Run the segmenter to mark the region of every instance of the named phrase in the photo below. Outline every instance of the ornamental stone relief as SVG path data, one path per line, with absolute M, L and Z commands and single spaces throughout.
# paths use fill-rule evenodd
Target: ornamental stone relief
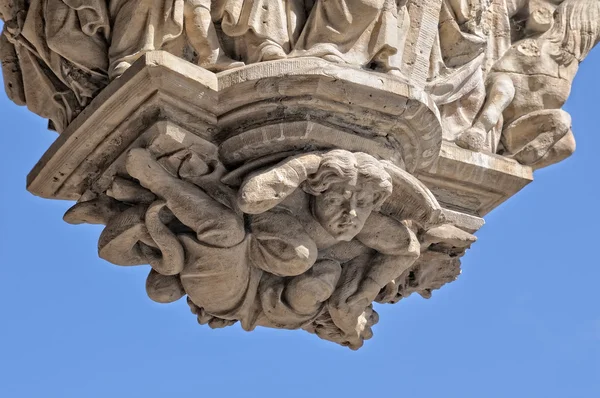
M 559 162 L 574 153 L 575 142 L 569 114 L 562 110 L 579 65 L 600 39 L 600 0 L 213 0 L 131 1 L 115 0 L 0 0 L 0 17 L 4 22 L 0 50 L 6 93 L 11 100 L 46 119 L 59 136 L 28 177 L 28 190 L 41 197 L 77 201 L 64 217 L 69 224 L 104 224 L 98 243 L 99 257 L 118 266 L 150 266 L 145 288 L 151 300 L 167 304 L 185 298 L 199 323 L 216 329 L 239 323 L 244 330 L 264 327 L 304 330 L 326 340 L 358 350 L 372 336 L 379 317 L 372 303 L 395 303 L 415 292 L 425 298 L 460 275 L 460 259 L 476 239 L 473 234 L 483 225 L 482 217 L 532 181 L 532 171 Z

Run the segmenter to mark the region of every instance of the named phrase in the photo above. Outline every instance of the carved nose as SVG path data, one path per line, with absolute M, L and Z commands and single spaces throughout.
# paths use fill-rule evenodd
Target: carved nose
M 353 218 L 357 217 L 357 214 L 355 209 L 352 209 L 349 213 L 349 215 Z

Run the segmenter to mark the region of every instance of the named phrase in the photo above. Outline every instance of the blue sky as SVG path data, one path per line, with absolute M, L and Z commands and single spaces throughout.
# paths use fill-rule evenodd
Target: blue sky
M 282 397 L 476 397 L 600 397 L 600 261 L 598 257 L 600 216 L 596 206 L 600 197 L 598 151 L 600 147 L 600 50 L 596 49 L 582 65 L 566 109 L 572 114 L 578 152 L 565 162 L 536 173 L 536 181 L 486 217 L 487 224 L 478 234 L 479 240 L 463 260 L 463 273 L 457 281 L 435 292 L 430 301 L 414 296 L 393 306 L 379 306 L 380 322 L 374 329 L 375 335 L 358 353 L 326 342 L 304 332 L 262 329 L 246 334 L 238 326 L 216 331 L 197 325 L 184 300 L 170 305 L 159 305 L 147 299 L 144 288 L 148 267 L 117 267 L 97 258 L 96 247 L 101 228 L 94 226 L 69 226 L 61 218 L 72 203 L 39 199 L 25 191 L 25 176 L 57 136 L 45 128 L 47 122 L 12 104 L 0 93 L 0 137 L 2 181 L 0 235 L 0 397 L 163 397 L 167 396 Z

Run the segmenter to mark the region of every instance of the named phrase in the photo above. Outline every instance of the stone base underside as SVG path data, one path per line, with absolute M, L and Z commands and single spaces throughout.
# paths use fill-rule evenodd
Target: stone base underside
M 424 92 L 395 77 L 341 66 L 312 58 L 266 62 L 215 74 L 161 51 L 146 54 L 120 78 L 109 85 L 59 137 L 28 176 L 28 190 L 41 197 L 79 201 L 64 217 L 70 223 L 97 223 L 107 225 L 99 241 L 99 256 L 117 265 L 152 265 L 146 288 L 151 299 L 167 303 L 185 296 L 199 322 L 217 328 L 239 322 L 246 331 L 258 326 L 304 330 L 356 350 L 372 335 L 371 328 L 378 319 L 371 302 L 394 303 L 415 292 L 428 299 L 433 291 L 460 275 L 460 258 L 475 239 L 473 235 L 484 223 L 481 218 L 532 181 L 532 169 L 500 156 L 469 151 L 443 141 L 438 109 Z

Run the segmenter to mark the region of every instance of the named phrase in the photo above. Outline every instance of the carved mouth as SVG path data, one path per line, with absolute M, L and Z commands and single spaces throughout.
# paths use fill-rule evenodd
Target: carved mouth
M 354 225 L 355 224 L 351 221 L 346 221 L 348 222 L 341 222 L 337 224 L 337 227 L 341 229 L 348 229 L 353 227 Z

